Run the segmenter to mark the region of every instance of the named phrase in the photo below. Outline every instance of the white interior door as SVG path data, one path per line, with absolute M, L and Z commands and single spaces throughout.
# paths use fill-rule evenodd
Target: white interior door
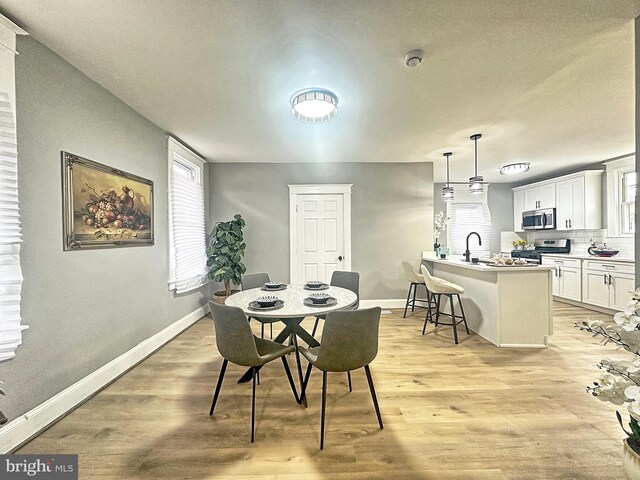
M 344 269 L 345 245 L 344 202 L 343 195 L 333 194 L 310 194 L 297 196 L 296 212 L 297 244 L 296 266 L 298 283 L 314 280 L 329 282 L 334 271 Z

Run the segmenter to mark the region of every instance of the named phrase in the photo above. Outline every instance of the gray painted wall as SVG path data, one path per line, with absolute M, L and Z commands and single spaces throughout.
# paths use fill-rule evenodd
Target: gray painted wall
M 431 163 L 361 163 L 331 164 L 314 163 L 304 164 L 210 164 L 210 212 L 213 221 L 228 220 L 236 213 L 242 214 L 246 221 L 245 238 L 247 245 L 245 260 L 248 272 L 268 272 L 273 280 L 289 281 L 289 184 L 352 184 L 352 269 L 361 273 L 361 299 L 392 299 L 406 297 L 407 285 L 401 270 L 401 261 L 406 259 L 418 263 L 421 252 L 432 246 L 433 218 L 433 167 Z
M 491 183 L 488 188 L 487 201 L 491 215 L 492 222 L 491 243 L 491 253 L 497 253 L 500 251 L 500 232 L 505 231 L 513 231 L 513 196 L 511 184 L 505 184 Z M 441 195 L 444 183 L 434 184 L 434 212 L 446 211 L 445 203 Z M 446 234 L 442 234 L 440 240 L 441 245 L 446 245 Z
M 7 397 L 0 398 L 0 409 L 11 419 L 16 418 L 200 306 L 207 300 L 204 292 L 196 292 L 176 299 L 167 289 L 168 270 L 167 197 L 167 152 L 164 132 L 152 124 L 41 44 L 30 37 L 19 37 L 16 64 L 19 182 L 24 243 L 21 258 L 24 279 L 22 303 L 23 323 L 29 325 L 15 359 L 0 365 L 0 379 L 4 380 Z M 61 149 L 152 179 L 155 184 L 155 246 L 62 252 Z

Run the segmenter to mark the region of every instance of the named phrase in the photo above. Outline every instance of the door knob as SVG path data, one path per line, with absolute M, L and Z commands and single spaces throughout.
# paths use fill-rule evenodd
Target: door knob
M 338 260 L 341 261 L 343 260 L 343 256 L 338 256 Z

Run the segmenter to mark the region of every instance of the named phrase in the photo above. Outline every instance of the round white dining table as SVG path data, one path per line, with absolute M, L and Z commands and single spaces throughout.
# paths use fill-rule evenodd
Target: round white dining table
M 283 343 L 289 337 L 296 347 L 296 354 L 297 366 L 300 383 L 302 385 L 303 377 L 299 354 L 297 347 L 297 337 L 301 339 L 311 347 L 316 347 L 320 343 L 300 325 L 302 321 L 306 316 L 314 316 L 325 315 L 329 312 L 349 308 L 357 303 L 357 295 L 350 290 L 330 285 L 328 289 L 307 289 L 302 285 L 288 285 L 285 290 L 265 290 L 258 288 L 242 291 L 229 296 L 225 301 L 225 305 L 241 308 L 247 316 L 265 318 L 276 318 L 285 324 L 285 328 L 276 337 L 273 341 Z M 281 308 L 269 310 L 262 310 L 252 309 L 248 304 L 263 296 L 276 296 L 285 303 Z M 311 306 L 305 305 L 303 301 L 313 293 L 326 293 L 337 300 L 335 305 Z M 240 379 L 237 383 L 243 383 L 252 379 L 252 372 L 250 368 Z M 306 404 L 306 398 L 301 398 L 298 402 Z

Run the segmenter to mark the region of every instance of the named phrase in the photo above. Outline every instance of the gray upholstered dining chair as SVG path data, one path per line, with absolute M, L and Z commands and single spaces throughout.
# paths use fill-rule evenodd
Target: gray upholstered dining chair
M 252 403 L 251 426 L 251 442 L 254 442 L 256 380 L 258 368 L 271 361 L 281 358 L 290 385 L 297 404 L 299 400 L 286 358 L 287 353 L 295 351 L 295 346 L 287 346 L 257 337 L 253 334 L 242 309 L 235 307 L 220 305 L 211 301 L 209 303 L 214 323 L 216 336 L 216 343 L 219 353 L 224 358 L 216 386 L 209 415 L 213 415 L 224 377 L 228 362 L 247 367 L 252 367 Z
M 247 290 L 261 287 L 266 283 L 270 281 L 270 276 L 266 273 L 257 273 L 251 274 L 243 275 L 241 284 L 242 290 Z M 270 328 L 270 337 L 273 338 L 273 323 L 280 320 L 276 318 L 265 318 L 249 316 L 248 320 L 254 319 L 261 323 L 261 337 L 264 338 L 264 332 L 265 324 L 269 324 Z
M 357 297 L 356 302 L 353 306 L 343 309 L 344 310 L 357 310 L 359 306 L 359 272 L 343 271 L 334 271 L 331 278 L 330 283 L 331 286 L 335 286 L 347 289 L 355 293 Z M 312 336 L 316 336 L 315 335 L 320 319 L 324 320 L 327 315 L 321 315 L 316 317 L 312 332 Z M 350 393 L 352 390 L 350 371 L 347 371 L 348 386 Z
M 364 367 L 371 395 L 380 428 L 384 428 L 369 366 L 376 356 L 378 349 L 378 333 L 381 310 L 380 306 L 353 311 L 335 311 L 327 314 L 322 336 L 322 342 L 320 346 L 308 349 L 299 346 L 300 351 L 309 362 L 302 388 L 301 398 L 304 398 L 313 365 L 323 372 L 320 445 L 320 449 L 324 449 L 324 440 L 327 382 L 327 372 L 347 372 Z
M 357 299 L 355 304 L 347 309 L 345 310 L 356 310 L 359 306 L 359 272 L 343 271 L 334 271 L 331 278 L 330 283 L 331 286 L 335 286 L 347 289 L 356 294 Z M 320 319 L 325 319 L 326 315 L 319 315 L 321 316 L 316 316 L 316 318 L 312 332 L 312 336 L 315 335 Z

